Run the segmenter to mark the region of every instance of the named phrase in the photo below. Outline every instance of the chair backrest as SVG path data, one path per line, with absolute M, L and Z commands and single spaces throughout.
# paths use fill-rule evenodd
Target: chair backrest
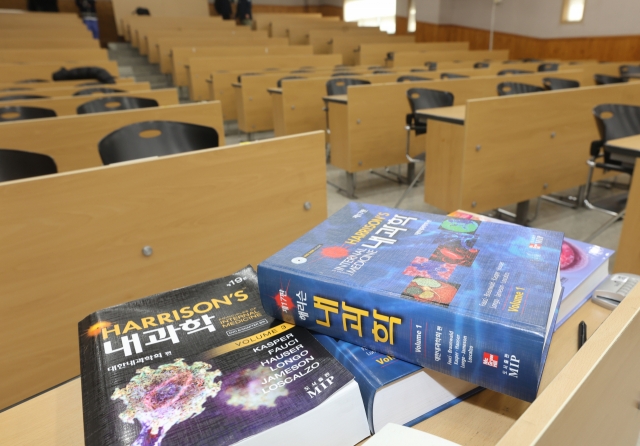
M 216 130 L 209 127 L 172 121 L 147 121 L 129 125 L 121 128 L 104 137 L 98 144 L 98 148 L 103 164 L 109 164 L 149 157 L 160 156 L 216 147 L 219 143 L 219 137 Z
M 347 94 L 347 90 L 348 86 L 359 85 L 366 85 L 371 83 L 367 80 L 356 79 L 350 78 L 334 78 L 336 79 L 331 79 L 326 83 L 327 95 L 340 95 Z
M 609 84 L 620 83 L 625 82 L 624 78 L 602 74 L 594 74 L 594 78 L 596 85 L 604 85 Z
M 486 62 L 476 62 L 475 64 L 474 62 L 473 68 L 477 69 L 480 68 L 488 68 L 490 65 L 490 63 Z
M 623 65 L 619 67 L 619 70 L 620 76 L 624 78 L 630 74 L 640 74 L 640 65 Z
M 52 117 L 56 117 L 57 115 L 55 111 L 50 109 L 37 107 L 17 106 L 11 106 L 9 107 L 0 107 L 0 122 L 9 122 L 21 120 L 45 118 Z
M 421 88 L 412 88 L 407 91 L 407 97 L 411 107 L 412 113 L 415 114 L 416 110 L 422 109 L 452 106 L 454 102 L 454 96 L 452 93 L 444 91 Z
M 9 95 L 11 96 L 6 96 L 0 97 L 0 101 L 8 101 L 19 100 L 38 99 L 45 99 L 49 98 L 47 96 L 37 95 Z
M 41 83 L 50 82 L 49 80 L 43 79 L 34 78 L 32 79 L 26 79 L 15 82 L 15 83 L 19 84 L 34 83 Z
M 77 91 L 72 95 L 74 96 L 91 95 L 95 93 L 102 93 L 106 94 L 115 93 L 123 93 L 127 91 L 123 90 L 105 87 L 96 87 L 94 88 L 89 88 Z
M 446 73 L 441 73 L 440 78 L 443 79 L 456 79 L 469 78 L 469 76 L 455 73 L 448 73 L 444 72 Z
M 524 58 L 523 57 L 522 62 L 542 62 L 542 60 L 541 59 L 531 58 Z
M 375 70 L 374 69 L 373 74 L 392 74 L 395 72 L 388 70 Z
M 427 67 L 429 71 L 436 71 L 437 69 L 437 62 L 425 62 L 424 66 Z
M 34 89 L 23 87 L 10 87 L 8 88 L 0 89 L 0 92 L 4 92 L 23 91 L 29 91 Z
M 517 74 L 532 74 L 533 72 L 531 71 L 515 69 L 506 69 L 498 72 L 497 75 L 502 76 L 500 75 Z
M 367 69 L 369 70 L 382 69 L 386 68 L 384 66 L 376 65 L 374 66 L 368 66 Z
M 415 68 L 414 69 L 410 69 L 410 72 L 426 72 L 433 71 L 428 69 Z
M 351 72 L 343 71 L 339 71 L 341 72 L 336 72 L 332 74 L 331 73 L 331 77 L 350 76 L 356 76 L 360 74 Z
M 559 63 L 543 63 L 538 66 L 537 69 L 538 72 L 543 72 L 558 71 L 559 67 Z
M 566 79 L 556 78 L 551 77 L 543 78 L 543 84 L 547 90 L 556 90 L 572 88 L 576 88 L 580 87 L 580 83 L 578 81 Z
M 277 83 L 277 87 L 280 88 L 282 87 L 282 82 L 283 80 L 298 79 L 305 79 L 304 77 L 298 76 L 288 76 L 278 79 Z
M 397 82 L 414 81 L 425 81 L 432 80 L 432 78 L 428 78 L 419 76 L 411 75 L 404 75 L 397 78 Z
M 603 142 L 624 137 L 640 134 L 640 106 L 620 104 L 601 104 L 593 108 L 593 114 L 595 118 L 599 133 Z
M 77 107 L 76 112 L 79 114 L 84 114 L 105 112 L 126 110 L 142 108 L 155 107 L 159 105 L 155 99 L 119 96 L 105 96 L 87 102 Z
M 57 167 L 54 161 L 51 157 L 42 154 L 24 151 L 7 149 L 0 149 L 0 182 L 20 179 L 57 173 Z
M 544 91 L 544 88 L 533 85 L 523 83 L 511 82 L 504 82 L 497 85 L 497 91 L 499 96 L 512 95 L 528 93 L 539 92 Z

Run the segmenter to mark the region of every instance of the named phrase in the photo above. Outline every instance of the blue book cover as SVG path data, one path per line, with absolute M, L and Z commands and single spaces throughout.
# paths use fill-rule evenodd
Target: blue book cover
M 560 277 L 563 288 L 563 294 L 554 331 L 558 329 L 569 317 L 589 299 L 595 287 L 603 281 L 609 274 L 609 260 L 615 251 L 595 245 L 565 237 L 562 244 L 560 260 Z M 479 214 L 458 210 L 447 215 L 451 217 L 493 222 L 503 224 L 513 225 L 513 223 Z
M 427 376 L 417 377 L 405 386 L 392 386 L 404 379 L 419 374 L 424 374 L 424 368 L 329 336 L 313 333 L 316 339 L 348 370 L 353 374 L 361 392 L 371 433 L 375 434 L 389 422 L 411 426 L 446 409 L 479 392 L 484 388 L 434 372 Z M 382 388 L 395 393 L 391 395 L 383 395 L 380 399 L 375 398 Z
M 533 401 L 536 396 L 562 292 L 558 272 L 563 234 L 558 232 L 461 219 L 352 202 L 321 224 L 259 265 L 258 272 L 261 299 L 266 312 L 277 318 L 416 364 L 528 401 Z

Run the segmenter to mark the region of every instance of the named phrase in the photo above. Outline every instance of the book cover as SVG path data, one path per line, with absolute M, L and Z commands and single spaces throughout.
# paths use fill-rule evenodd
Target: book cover
M 560 267 L 560 277 L 564 290 L 555 329 L 559 327 L 582 305 L 589 299 L 596 286 L 608 276 L 608 263 L 610 258 L 615 251 L 595 245 L 565 237 L 561 248 Z M 509 222 L 478 214 L 458 210 L 447 215 L 452 217 L 484 221 L 489 221 L 504 224 L 514 224 Z
M 344 388 L 355 385 L 354 397 L 342 430 L 351 430 L 351 445 L 369 435 L 362 402 L 352 375 L 322 347 L 306 329 L 278 321 L 264 314 L 258 295 L 257 275 L 248 267 L 230 276 L 159 294 L 102 310 L 90 315 L 79 323 L 82 393 L 85 441 L 86 445 L 226 445 L 246 442 L 278 427 L 307 419 L 302 416 L 331 403 Z M 303 435 L 295 441 L 301 444 L 319 444 Z M 310 421 L 320 425 L 327 420 L 315 419 Z
M 317 340 L 353 374 L 358 383 L 365 407 L 371 433 L 375 433 L 388 423 L 399 423 L 407 426 L 411 426 L 442 411 L 479 392 L 484 388 L 450 377 L 372 350 L 321 334 L 313 333 Z M 392 394 L 376 399 L 384 391 Z M 412 382 L 397 385 L 407 378 Z M 417 374 L 427 374 L 419 378 Z
M 275 317 L 416 364 L 528 401 L 535 399 L 561 294 L 558 271 L 563 234 L 557 232 L 399 210 L 352 202 L 302 237 L 260 264 L 258 270 L 260 293 L 265 311 Z

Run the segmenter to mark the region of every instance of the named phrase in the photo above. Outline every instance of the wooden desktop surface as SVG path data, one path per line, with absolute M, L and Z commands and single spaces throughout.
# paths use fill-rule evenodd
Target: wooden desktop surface
M 76 378 L 64 384 L 0 413 L 0 429 L 7 444 L 18 445 L 46 444 L 72 446 L 84 444 L 80 379 Z M 414 428 L 440 436 L 463 445 L 495 445 L 531 404 L 490 390 L 485 390 L 476 395 L 418 424 Z M 558 329 L 553 337 L 540 388 L 541 393 L 577 352 L 577 328 L 580 321 L 586 321 L 589 338 L 611 312 L 589 301 L 583 306 Z M 590 347 L 588 341 L 582 349 Z
M 347 99 L 347 95 L 345 94 L 343 95 L 336 95 L 324 96 L 323 99 L 326 102 L 332 102 L 345 104 L 348 102 Z
M 640 151 L 640 134 L 608 141 L 606 144 L 607 147 L 616 148 L 627 150 L 635 150 Z
M 419 118 L 426 118 L 463 125 L 465 119 L 466 109 L 466 105 L 460 105 L 456 106 L 445 107 L 426 109 L 420 109 L 416 111 L 416 116 Z

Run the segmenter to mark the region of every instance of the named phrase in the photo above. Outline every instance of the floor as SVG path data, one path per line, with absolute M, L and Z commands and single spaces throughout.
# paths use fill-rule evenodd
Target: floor
M 609 219 L 608 215 L 582 207 L 577 209 L 568 208 L 542 200 L 540 203 L 538 216 L 529 226 L 564 232 L 566 237 L 583 240 Z M 168 88 L 172 86 L 170 76 L 161 74 L 156 64 L 152 65 L 134 49 L 127 44 L 110 44 L 109 49 L 110 58 L 118 62 L 121 76 L 133 76 L 138 82 L 147 81 L 151 83 L 152 88 Z M 393 207 L 407 186 L 389 181 L 369 172 L 356 173 L 356 201 Z M 424 190 L 422 182 L 412 189 L 401 204 L 400 208 L 433 213 L 443 212 L 423 201 Z M 622 223 L 618 222 L 594 239 L 592 243 L 611 249 L 617 249 Z M 331 215 L 350 201 L 334 187 L 327 184 L 327 214 Z M 247 135 L 238 132 L 236 122 L 225 122 L 226 143 L 230 145 L 247 140 Z M 345 172 L 328 164 L 327 169 L 327 179 L 331 184 L 346 185 Z M 618 188 L 595 187 L 592 195 L 597 198 L 609 196 L 620 192 Z M 273 138 L 273 132 L 262 132 L 252 135 L 253 139 Z M 619 176 L 616 181 L 628 185 L 629 177 Z M 577 189 L 560 192 L 559 195 L 576 195 Z M 537 200 L 532 200 L 530 208 L 531 217 L 535 212 Z M 515 204 L 504 208 L 515 213 Z M 588 147 L 585 147 L 585 161 L 588 155 Z M 181 98 L 181 102 L 188 102 L 187 98 Z M 379 169 L 378 173 L 384 173 L 384 169 Z M 394 166 L 394 170 L 402 167 Z

